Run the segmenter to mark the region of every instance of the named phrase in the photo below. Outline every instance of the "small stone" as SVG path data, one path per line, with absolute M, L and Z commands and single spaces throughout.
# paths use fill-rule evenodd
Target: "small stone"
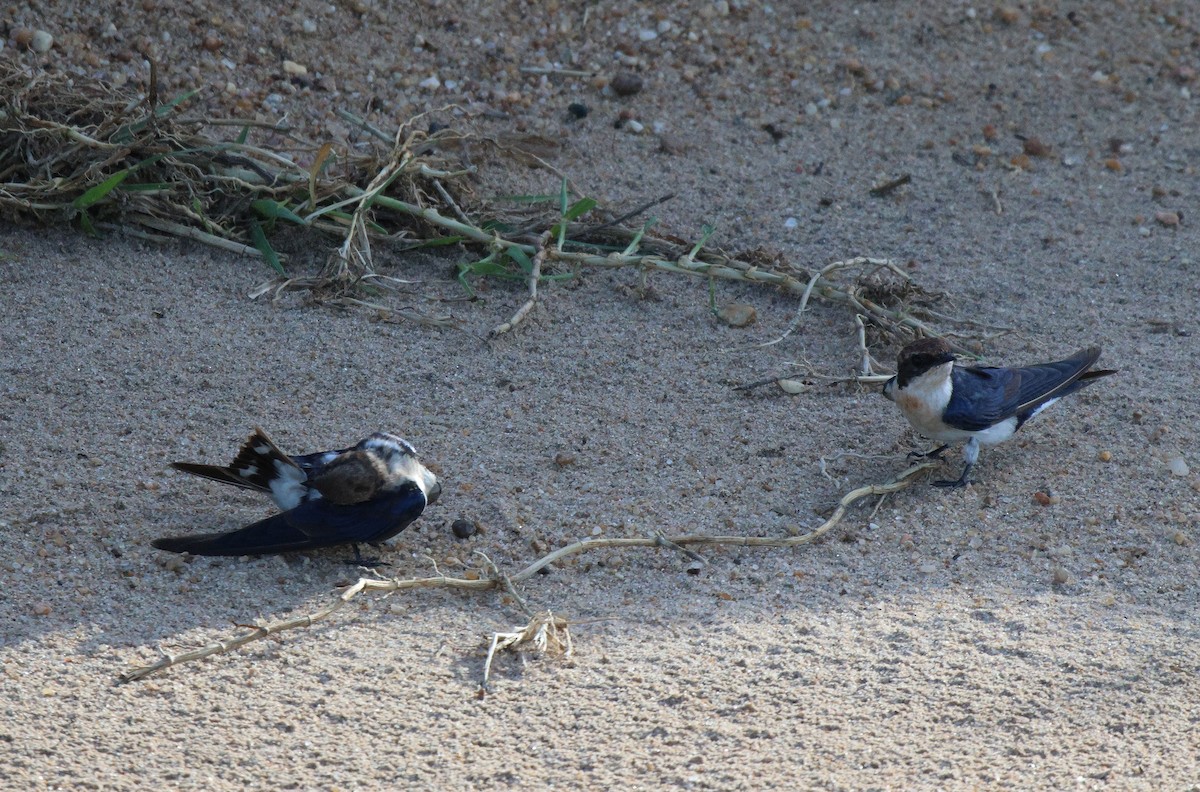
M 223 45 L 223 41 L 219 37 L 210 34 L 204 37 L 201 43 L 203 49 L 210 52 L 215 52 L 221 49 Z
M 1177 212 L 1169 211 L 1155 213 L 1155 220 L 1161 225 L 1165 227 L 1177 227 L 1180 223 L 1180 217 Z
M 776 382 L 784 392 L 790 395 L 796 395 L 804 392 L 809 388 L 802 381 L 793 379 L 781 379 Z
M 1016 8 L 1004 6 L 996 9 L 994 13 L 994 18 L 1001 23 L 1008 25 L 1015 25 L 1019 20 L 1020 16 L 1019 12 Z
M 554 456 L 554 463 L 560 467 L 565 467 L 574 464 L 576 461 L 576 457 L 570 453 L 560 452 Z
M 1014 167 L 1023 170 L 1028 170 L 1031 165 L 1031 160 L 1027 154 L 1022 153 L 1014 156 L 1010 160 L 1010 164 Z
M 731 303 L 720 310 L 718 316 L 723 322 L 732 327 L 745 327 L 753 324 L 756 320 L 756 311 L 754 307 L 746 304 L 736 303 Z
M 570 116 L 575 119 L 582 119 L 587 117 L 590 111 L 587 105 L 579 102 L 576 102 L 569 104 L 567 109 Z
M 1060 566 L 1056 566 L 1052 572 L 1052 581 L 1054 585 L 1065 585 L 1070 582 L 1070 574 L 1066 569 Z
M 433 75 L 419 82 L 418 85 L 421 89 L 428 91 L 434 91 L 441 87 L 441 82 L 437 76 Z
M 48 616 L 51 612 L 51 606 L 47 603 L 43 602 L 35 603 L 32 609 L 33 614 L 37 616 Z
M 1056 502 L 1056 499 L 1043 492 L 1039 491 L 1034 493 L 1033 500 L 1041 506 L 1049 506 Z
M 1168 468 L 1172 474 L 1178 477 L 1183 477 L 1188 475 L 1190 471 L 1189 466 L 1182 456 L 1177 455 L 1170 458 L 1167 462 Z
M 1186 533 L 1181 530 L 1177 530 L 1172 534 L 1172 539 L 1178 546 L 1187 546 L 1191 544 L 1191 539 Z
M 1029 156 L 1040 157 L 1047 157 L 1051 155 L 1052 151 L 1050 146 L 1037 138 L 1027 138 L 1023 143 L 1023 152 Z
M 640 41 L 645 42 L 651 41 L 657 39 L 658 35 L 658 31 L 651 29 L 643 29 L 638 31 L 638 37 Z
M 784 222 L 784 228 L 788 230 L 794 229 L 798 226 L 798 222 L 797 218 L 788 216 Z
M 629 72 L 621 72 L 612 79 L 610 85 L 614 93 L 620 96 L 630 96 L 641 92 L 644 86 L 644 81 L 639 75 Z
M 477 529 L 476 523 L 471 520 L 461 518 L 453 521 L 452 526 L 452 532 L 456 538 L 463 539 L 469 538 L 476 533 Z
M 53 36 L 49 32 L 42 30 L 35 30 L 32 36 L 29 46 L 34 52 L 41 53 L 45 53 L 49 51 L 53 45 L 54 40 Z
M 919 571 L 925 574 L 931 574 L 936 572 L 942 567 L 937 561 L 926 561 L 919 566 Z
M 994 124 L 987 124 L 982 128 L 982 133 L 985 140 L 994 141 L 998 138 L 998 131 Z
M 690 575 L 699 575 L 705 565 L 699 561 L 693 561 L 689 563 L 685 569 L 686 573 Z
M 33 29 L 23 28 L 16 28 L 11 33 L 12 39 L 18 48 L 27 50 L 30 46 L 34 35 Z
M 286 75 L 297 76 L 307 75 L 307 69 L 305 65 L 286 59 L 282 63 L 282 67 Z
M 1112 453 L 1107 450 L 1099 452 L 1098 457 L 1099 461 L 1107 463 L 1111 461 L 1113 457 Z
M 623 126 L 624 129 L 631 134 L 641 134 L 645 128 L 643 124 L 635 119 L 630 119 Z
M 1109 170 L 1115 172 L 1122 172 L 1123 167 L 1119 159 L 1114 157 L 1104 158 L 1103 163 L 1104 167 Z

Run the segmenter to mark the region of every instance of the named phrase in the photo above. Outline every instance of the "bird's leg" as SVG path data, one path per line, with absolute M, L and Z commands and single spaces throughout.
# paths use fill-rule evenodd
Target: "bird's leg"
M 966 444 L 964 448 L 964 454 L 965 466 L 961 475 L 957 480 L 942 480 L 934 481 L 932 485 L 943 488 L 955 488 L 962 487 L 970 483 L 968 476 L 972 468 L 978 459 L 980 450 L 980 445 L 978 440 L 973 436 Z
M 358 543 L 352 543 L 355 558 L 351 559 L 347 559 L 342 563 L 374 569 L 383 566 L 390 566 L 390 564 L 377 557 L 365 558 L 361 554 Z
M 912 451 L 907 454 L 907 459 L 921 459 L 919 458 L 940 460 L 943 453 L 949 448 L 949 444 L 944 444 L 932 450 L 927 452 Z

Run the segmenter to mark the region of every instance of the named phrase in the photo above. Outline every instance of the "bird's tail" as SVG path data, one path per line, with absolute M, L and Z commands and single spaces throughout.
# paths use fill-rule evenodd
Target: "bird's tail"
M 229 466 L 219 466 L 175 461 L 171 466 L 178 470 L 219 482 L 271 493 L 274 485 L 282 476 L 303 481 L 304 476 L 293 460 L 281 451 L 260 427 L 255 427 L 254 431 L 243 444 Z
M 289 524 L 283 515 L 275 515 L 234 531 L 162 538 L 154 540 L 151 544 L 156 548 L 172 552 L 208 556 L 235 556 L 279 553 L 309 549 L 324 545 Z

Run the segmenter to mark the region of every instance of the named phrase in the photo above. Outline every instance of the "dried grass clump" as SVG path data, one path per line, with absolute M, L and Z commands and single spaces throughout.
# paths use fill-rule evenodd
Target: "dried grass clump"
M 90 233 L 119 229 L 145 236 L 169 235 L 187 237 L 238 252 L 262 256 L 283 275 L 282 265 L 266 237 L 275 225 L 293 223 L 342 237 L 342 247 L 320 278 L 307 281 L 305 286 L 344 289 L 372 270 L 357 238 L 367 231 L 416 244 L 445 235 L 412 210 L 453 202 L 452 193 L 466 194 L 465 171 L 447 171 L 437 146 L 455 134 L 447 131 L 432 136 L 414 128 L 414 118 L 397 132 L 388 150 L 378 145 L 361 152 L 335 150 L 331 144 L 316 145 L 290 138 L 288 129 L 259 122 L 180 117 L 178 109 L 196 93 L 192 91 L 160 104 L 153 72 L 146 97 L 138 97 L 101 82 L 77 76 L 26 70 L 12 61 L 0 60 L 0 218 L 19 223 L 42 225 L 77 224 Z M 252 129 L 263 130 L 274 142 L 287 143 L 287 153 L 248 143 Z M 212 138 L 213 130 L 241 128 L 232 140 Z M 387 205 L 398 200 L 406 209 Z

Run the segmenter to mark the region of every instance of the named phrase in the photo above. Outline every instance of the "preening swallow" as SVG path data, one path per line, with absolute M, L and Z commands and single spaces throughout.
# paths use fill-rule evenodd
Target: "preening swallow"
M 1018 368 L 959 366 L 950 345 L 940 338 L 926 338 L 906 345 L 898 354 L 897 375 L 886 382 L 883 394 L 898 405 L 906 418 L 919 433 L 944 445 L 925 456 L 938 457 L 951 444 L 966 441 L 964 449 L 965 468 L 957 480 L 934 481 L 936 487 L 960 487 L 968 483 L 969 472 L 978 459 L 980 447 L 995 445 L 1009 439 L 1027 421 L 1062 397 L 1075 392 L 1102 377 L 1114 374 L 1116 370 L 1090 370 L 1102 353 L 1098 346 L 1085 349 L 1064 360 Z
M 229 466 L 175 462 L 173 468 L 216 481 L 267 493 L 282 512 L 234 531 L 157 539 L 152 544 L 159 549 L 196 555 L 227 556 L 280 553 L 352 543 L 358 557 L 357 542 L 379 543 L 395 536 L 420 516 L 426 505 L 436 502 L 442 487 L 436 476 L 418 461 L 413 447 L 401 438 L 385 433 L 374 433 L 351 448 L 292 457 L 284 453 L 257 427 Z

